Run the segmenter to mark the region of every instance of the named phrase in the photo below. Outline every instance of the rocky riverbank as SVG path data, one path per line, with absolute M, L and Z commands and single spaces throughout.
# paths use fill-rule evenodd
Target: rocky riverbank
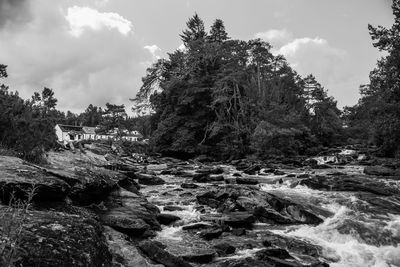
M 337 150 L 312 159 L 299 158 L 264 161 L 238 160 L 227 162 L 208 162 L 204 160 L 182 161 L 170 158 L 155 158 L 126 155 L 119 149 L 92 144 L 87 146 L 85 153 L 65 151 L 48 153 L 47 166 L 36 166 L 13 157 L 0 156 L 0 198 L 2 202 L 3 218 L 17 220 L 22 213 L 7 206 L 11 198 L 23 199 L 30 188 L 35 187 L 35 192 L 30 209 L 20 219 L 22 227 L 18 235 L 18 249 L 17 266 L 266 266 L 400 266 L 400 165 L 396 160 L 370 158 L 368 154 L 352 150 Z M 2 226 L 0 240 L 5 243 L 9 235 Z

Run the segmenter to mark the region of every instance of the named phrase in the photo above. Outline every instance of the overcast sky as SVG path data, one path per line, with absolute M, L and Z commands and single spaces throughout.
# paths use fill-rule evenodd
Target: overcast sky
M 59 109 L 81 112 L 91 103 L 102 107 L 107 102 L 126 105 L 129 110 L 132 105 L 128 99 L 134 97 L 141 85 L 141 78 L 154 60 L 178 48 L 182 44 L 179 37 L 188 18 L 197 12 L 208 27 L 217 17 L 223 20 L 230 37 L 240 39 L 261 38 L 273 44 L 275 53 L 283 54 L 300 75 L 313 73 L 324 87 L 337 99 L 340 107 L 355 104 L 359 98 L 358 85 L 368 82 L 368 75 L 381 55 L 372 45 L 367 28 L 367 24 L 390 26 L 393 22 L 390 0 L 178 0 L 19 0 L 0 0 L 0 64 L 7 64 L 9 77 L 4 81 L 13 90 L 18 90 L 23 98 L 27 98 L 45 86 L 54 89 Z

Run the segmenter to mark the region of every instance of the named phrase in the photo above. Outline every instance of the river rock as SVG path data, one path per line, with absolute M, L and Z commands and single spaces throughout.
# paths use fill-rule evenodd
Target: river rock
M 89 217 L 68 214 L 60 212 L 36 211 L 28 211 L 25 218 L 22 222 L 22 231 L 18 234 L 19 242 L 19 256 L 14 266 L 89 266 L 93 267 L 100 266 L 111 266 L 112 257 L 110 253 L 105 239 L 103 235 L 103 227 L 95 220 Z M 5 211 L 1 210 L 3 224 L 6 220 L 8 212 L 20 215 L 12 219 L 15 220 L 22 220 L 21 213 L 17 213 L 13 210 Z M 0 228 L 0 240 L 3 239 L 5 233 Z
M 381 166 L 366 166 L 364 169 L 364 173 L 368 175 L 383 176 L 392 176 L 396 175 L 396 171 L 393 169 L 387 167 Z
M 223 232 L 223 230 L 219 228 L 216 228 L 212 229 L 204 230 L 199 233 L 200 237 L 206 240 L 216 239 L 217 238 L 221 236 Z
M 120 233 L 109 227 L 105 226 L 105 235 L 109 250 L 112 255 L 112 267 L 123 267 L 127 266 L 144 267 L 162 267 L 165 265 L 157 264 L 151 264 L 148 259 L 141 255 L 136 247 L 132 243 L 127 240 L 128 238 L 125 234 Z
M 157 220 L 158 220 L 160 224 L 167 225 L 169 225 L 176 221 L 180 220 L 181 218 L 175 215 L 163 213 L 161 213 L 157 215 Z
M 185 209 L 179 206 L 167 205 L 168 206 L 164 206 L 163 209 L 165 211 L 181 211 L 185 210 Z
M 191 183 L 182 183 L 181 186 L 182 188 L 189 189 L 195 189 L 199 187 L 198 185 Z
M 182 230 L 192 230 L 205 229 L 209 229 L 214 227 L 214 225 L 210 223 L 200 222 L 196 223 L 193 223 L 185 225 L 182 228 Z
M 274 267 L 274 265 L 266 264 L 265 262 L 248 257 L 247 258 L 233 259 L 231 259 L 225 260 L 220 263 L 219 263 L 218 267 Z
M 130 215 L 126 209 L 120 208 L 122 209 L 115 209 L 107 213 L 100 218 L 102 223 L 111 227 L 118 231 L 126 234 L 131 237 L 141 237 L 146 231 L 150 229 L 150 226 L 142 219 L 136 216 Z
M 259 183 L 260 182 L 256 179 L 247 177 L 240 177 L 236 178 L 236 183 L 239 184 L 247 184 L 254 185 Z
M 139 247 L 142 252 L 148 257 L 154 261 L 162 264 L 168 267 L 190 267 L 193 266 L 186 261 L 179 257 L 177 257 L 171 254 L 165 250 L 156 243 L 152 241 L 144 241 L 139 243 Z
M 224 185 L 226 186 L 209 189 L 208 191 L 198 194 L 196 197 L 199 204 L 203 204 L 217 209 L 222 212 L 230 212 L 235 210 L 240 211 L 246 211 L 255 215 L 257 219 L 261 218 L 259 212 L 255 212 L 255 208 L 264 207 L 266 211 L 273 209 L 282 216 L 277 215 L 282 218 L 286 217 L 294 223 L 318 224 L 322 222 L 323 220 L 307 210 L 299 204 L 286 199 L 281 198 L 273 194 L 262 191 L 255 187 L 235 185 Z
M 189 262 L 204 264 L 209 263 L 213 260 L 214 256 L 215 258 L 216 251 L 212 250 L 201 250 L 193 253 L 182 255 L 181 256 L 183 259 Z
M 136 176 L 137 174 L 139 184 L 148 185 L 160 185 L 165 184 L 165 182 L 162 178 L 156 177 L 158 176 L 142 173 L 137 173 Z
M 228 243 L 224 242 L 225 243 L 221 243 L 214 245 L 214 247 L 219 256 L 226 256 L 235 253 L 236 249 L 235 247 Z
M 388 186 L 384 183 L 364 176 L 356 176 L 347 176 L 343 177 L 339 176 L 317 176 L 300 181 L 300 184 L 314 189 L 330 191 L 342 191 L 369 192 L 378 195 L 384 196 L 388 196 L 399 193 L 399 190 L 397 190 Z
M 8 203 L 11 195 L 14 193 L 14 197 L 25 199 L 27 198 L 27 194 L 35 186 L 34 195 L 34 200 L 43 201 L 63 201 L 70 191 L 70 186 L 63 180 L 49 173 L 37 166 L 26 162 L 16 157 L 4 156 L 0 156 L 0 198 L 3 203 Z
M 208 174 L 210 175 L 215 174 L 215 175 L 224 173 L 224 169 L 220 167 L 217 167 L 213 168 L 204 168 L 196 170 L 196 173 L 203 174 Z
M 225 178 L 221 175 L 212 175 L 200 173 L 201 174 L 197 174 L 193 175 L 193 181 L 200 183 L 204 183 L 215 182 L 223 181 L 224 179 Z

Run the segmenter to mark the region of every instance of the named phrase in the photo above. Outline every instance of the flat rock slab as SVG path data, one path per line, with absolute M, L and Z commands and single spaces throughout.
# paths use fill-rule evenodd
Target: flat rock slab
M 47 201 L 63 201 L 70 190 L 70 186 L 64 181 L 51 174 L 48 173 L 37 166 L 26 162 L 19 158 L 6 156 L 0 156 L 0 197 L 2 201 L 7 203 L 9 201 L 11 194 L 15 193 L 15 197 L 20 198 L 27 198 L 27 193 L 35 187 L 34 200 Z
M 24 221 L 22 231 L 19 235 L 20 241 L 20 257 L 15 265 L 20 266 L 89 266 L 93 267 L 100 266 L 111 266 L 112 257 L 108 249 L 103 233 L 103 228 L 97 221 L 92 218 L 58 212 L 28 211 Z M 15 213 L 15 209 L 7 212 L 4 209 L 0 211 L 3 215 L 8 212 Z M 5 233 L 0 230 L 0 237 L 4 237 Z M 19 215 L 15 220 L 22 219 Z

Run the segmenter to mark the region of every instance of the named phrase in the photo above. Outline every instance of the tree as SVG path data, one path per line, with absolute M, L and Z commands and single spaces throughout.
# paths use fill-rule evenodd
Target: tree
M 392 6 L 393 12 L 395 19 L 393 26 L 389 29 L 381 26 L 375 27 L 368 25 L 373 44 L 376 47 L 381 51 L 386 51 L 387 55 L 379 60 L 375 69 L 370 74 L 370 83 L 360 89 L 362 96 L 357 105 L 351 109 L 346 110 L 352 112 L 346 117 L 354 119 L 349 123 L 354 129 L 367 122 L 372 130 L 370 132 L 370 137 L 380 149 L 383 156 L 395 156 L 400 157 L 400 64 L 400 0 L 394 0 Z
M 216 19 L 212 26 L 209 34 L 208 39 L 211 42 L 223 42 L 229 39 L 227 32 L 226 32 L 224 24 L 222 20 L 220 19 Z

